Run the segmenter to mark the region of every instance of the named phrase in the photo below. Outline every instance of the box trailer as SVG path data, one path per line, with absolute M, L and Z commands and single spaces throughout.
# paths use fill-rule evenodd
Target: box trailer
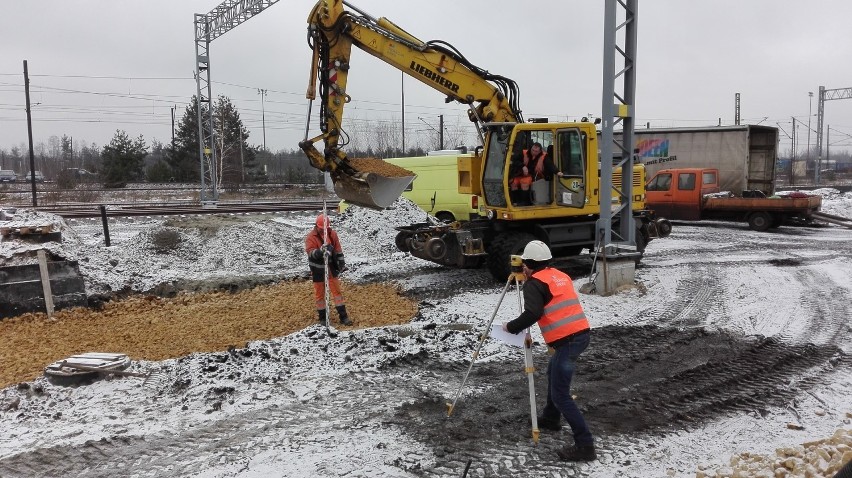
M 638 159 L 646 168 L 648 178 L 661 170 L 671 168 L 714 168 L 719 170 L 719 186 L 722 191 L 729 191 L 740 196 L 744 190 L 761 190 L 767 197 L 775 193 L 776 166 L 779 136 L 777 127 L 755 125 L 690 128 L 638 129 L 634 131 L 635 149 L 638 153 Z

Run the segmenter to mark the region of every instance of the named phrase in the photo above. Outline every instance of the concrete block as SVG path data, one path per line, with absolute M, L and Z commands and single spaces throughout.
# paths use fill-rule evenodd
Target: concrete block
M 603 260 L 597 261 L 596 268 L 595 288 L 598 294 L 603 296 L 610 295 L 615 292 L 621 287 L 634 284 L 635 278 L 635 261 L 631 258 L 624 258 L 620 259 L 608 260 L 605 263 Z

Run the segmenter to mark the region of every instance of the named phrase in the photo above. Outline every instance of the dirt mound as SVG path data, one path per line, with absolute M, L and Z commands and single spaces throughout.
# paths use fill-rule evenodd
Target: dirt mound
M 126 353 L 134 360 L 159 360 L 184 356 L 191 353 L 224 350 L 231 346 L 242 347 L 248 341 L 268 339 L 292 333 L 316 322 L 312 284 L 307 281 L 292 281 L 232 293 L 218 292 L 179 295 L 173 298 L 139 296 L 105 304 L 102 310 L 79 308 L 60 311 L 51 320 L 43 313 L 26 314 L 0 322 L 0 387 L 33 379 L 42 374 L 43 367 L 56 360 L 78 353 L 97 351 Z M 416 303 L 400 294 L 397 288 L 384 284 L 357 285 L 344 283 L 344 291 L 348 310 L 357 328 L 406 323 L 418 312 Z

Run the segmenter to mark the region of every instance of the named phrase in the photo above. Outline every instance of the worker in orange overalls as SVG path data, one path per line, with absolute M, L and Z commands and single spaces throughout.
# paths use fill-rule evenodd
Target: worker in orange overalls
M 330 293 L 341 323 L 348 326 L 353 324 L 348 315 L 341 289 L 338 275 L 346 269 L 342 247 L 336 231 L 332 230 L 330 221 L 325 214 L 320 214 L 316 219 L 315 225 L 305 238 L 305 250 L 308 256 L 309 265 L 311 272 L 316 302 L 316 306 L 320 323 L 326 323 L 325 280 L 325 258 L 328 257 L 329 272 L 328 277 Z
M 509 173 L 510 199 L 513 205 L 531 205 L 530 189 L 533 182 L 538 179 L 544 179 L 550 181 L 554 175 L 562 176 L 549 156 L 544 152 L 540 143 L 534 142 L 529 149 L 525 149 L 519 154 L 515 153 L 510 164 Z
M 547 402 L 537 423 L 541 429 L 556 431 L 561 430 L 560 415 L 565 418 L 573 433 L 574 444 L 557 450 L 560 459 L 566 461 L 591 461 L 596 459 L 593 437 L 570 392 L 572 378 L 578 357 L 589 345 L 590 327 L 570 277 L 561 271 L 549 266 L 552 256 L 550 249 L 542 241 L 534 240 L 527 244 L 522 254 L 523 270 L 527 280 L 523 287 L 524 311 L 515 319 L 502 325 L 505 332 L 516 334 L 537 323 L 548 346 L 555 350 L 547 366 L 548 385 Z

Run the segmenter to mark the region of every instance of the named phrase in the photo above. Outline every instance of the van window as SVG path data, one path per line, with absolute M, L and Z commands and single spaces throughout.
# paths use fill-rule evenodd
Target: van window
M 705 185 L 714 184 L 717 182 L 716 177 L 716 173 L 715 171 L 712 171 L 708 172 L 703 172 L 702 177 L 702 184 Z
M 696 173 L 683 173 L 678 176 L 678 190 L 695 190 L 695 185 Z
M 663 173 L 657 175 L 647 184 L 646 189 L 648 191 L 668 191 L 670 188 L 672 179 L 672 175 L 669 173 Z

